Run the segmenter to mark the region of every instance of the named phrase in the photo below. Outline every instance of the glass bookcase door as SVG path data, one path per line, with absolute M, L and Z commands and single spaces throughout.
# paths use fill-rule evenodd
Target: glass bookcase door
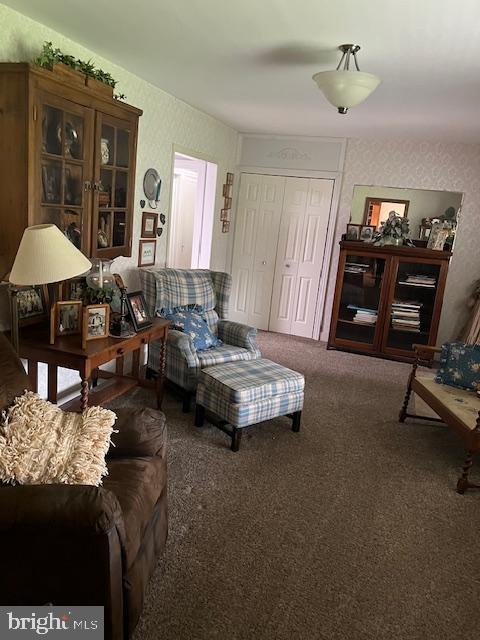
M 131 186 L 133 182 L 134 133 L 132 123 L 98 113 L 97 118 L 97 140 L 95 157 L 97 181 L 94 202 L 93 231 L 93 242 L 92 253 L 98 257 L 111 258 L 121 255 L 130 255 L 130 240 L 132 212 L 132 199 Z
M 428 344 L 434 318 L 437 289 L 440 278 L 441 265 L 424 262 L 414 262 L 399 259 L 393 284 L 393 293 L 390 303 L 390 307 L 387 311 L 388 327 L 384 340 L 386 350 L 403 351 L 413 351 L 413 344 Z
M 385 258 L 347 254 L 343 271 L 343 281 L 341 289 L 338 316 L 335 332 L 336 340 L 355 342 L 373 346 L 377 335 L 377 322 L 386 267 L 386 262 Z
M 91 153 L 93 134 L 93 111 L 52 95 L 41 93 L 37 117 L 39 143 L 37 147 L 40 156 L 38 164 L 39 172 L 37 179 L 40 206 L 35 209 L 33 216 L 34 224 L 55 223 L 77 248 L 88 254 L 89 250 L 89 220 L 90 210 L 89 177 L 93 174 Z

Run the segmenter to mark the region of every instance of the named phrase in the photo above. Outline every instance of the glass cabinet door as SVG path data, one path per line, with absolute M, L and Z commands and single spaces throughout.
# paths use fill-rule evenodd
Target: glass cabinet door
M 134 141 L 135 137 L 132 123 L 98 113 L 97 120 L 96 147 L 95 155 L 96 169 L 92 242 L 92 254 L 99 257 L 112 258 L 121 255 L 131 255 L 130 243 L 133 197 L 131 186 L 134 182 Z
M 387 312 L 388 326 L 384 339 L 384 350 L 403 351 L 413 351 L 413 344 L 428 344 L 434 320 L 437 289 L 440 277 L 441 266 L 437 264 L 399 259 L 392 287 L 392 293 Z
M 49 94 L 40 94 L 40 102 L 37 115 L 39 143 L 37 147 L 40 156 L 38 164 L 39 170 L 37 181 L 40 206 L 36 208 L 34 214 L 34 224 L 55 223 L 75 246 L 88 255 L 89 247 L 90 180 L 93 172 L 91 152 L 93 136 L 93 111 Z
M 343 271 L 343 281 L 341 288 L 338 316 L 335 331 L 335 340 L 363 343 L 364 348 L 369 345 L 373 347 L 377 333 L 377 323 L 382 289 L 386 268 L 386 262 L 385 258 L 347 254 Z

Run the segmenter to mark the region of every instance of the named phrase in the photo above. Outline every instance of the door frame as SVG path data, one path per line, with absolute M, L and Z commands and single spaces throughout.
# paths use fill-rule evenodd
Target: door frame
M 164 267 L 167 266 L 172 224 L 173 190 L 175 159 L 175 154 L 182 154 L 217 166 L 217 172 L 214 197 L 215 197 L 214 209 L 217 210 L 218 180 L 220 163 L 218 159 L 212 156 L 203 153 L 197 150 L 173 143 L 171 148 L 170 163 L 169 196 L 168 194 L 168 213 L 166 226 L 165 249 Z M 215 219 L 214 215 L 212 230 L 212 242 L 211 247 L 213 247 Z M 207 172 L 208 174 L 208 165 Z
M 241 173 L 260 175 L 299 178 L 326 179 L 334 181 L 325 245 L 325 248 L 321 271 L 316 303 L 313 332 L 313 339 L 319 340 L 325 316 L 325 307 L 327 286 L 330 272 L 332 255 L 342 182 L 343 172 L 335 172 L 270 168 L 251 166 L 240 166 L 239 171 L 238 189 L 241 181 Z M 238 196 L 235 203 L 234 228 L 228 266 L 231 274 L 233 263 L 233 244 L 235 240 L 238 208 Z

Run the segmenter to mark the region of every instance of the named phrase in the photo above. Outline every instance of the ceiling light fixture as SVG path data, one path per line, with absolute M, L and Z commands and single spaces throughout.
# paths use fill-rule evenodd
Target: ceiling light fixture
M 343 53 L 336 70 L 320 72 L 314 75 L 313 79 L 330 103 L 337 108 L 340 114 L 346 114 L 349 108 L 357 105 L 362 102 L 377 88 L 381 81 L 377 76 L 360 71 L 356 55 L 361 48 L 359 45 L 343 44 L 339 48 Z M 352 55 L 355 63 L 356 70 L 349 70 Z

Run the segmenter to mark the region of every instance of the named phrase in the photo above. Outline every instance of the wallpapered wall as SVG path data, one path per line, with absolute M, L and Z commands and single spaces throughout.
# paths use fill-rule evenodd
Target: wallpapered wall
M 439 343 L 456 337 L 467 315 L 465 301 L 473 282 L 480 277 L 480 146 L 476 145 L 423 142 L 408 140 L 383 140 L 349 139 L 347 146 L 343 180 L 337 221 L 335 249 L 331 264 L 322 334 L 322 339 L 327 339 L 334 292 L 338 253 L 338 242 L 349 220 L 354 185 L 371 184 L 394 187 L 430 189 L 464 192 L 464 198 L 453 257 L 450 266 L 439 333 Z
M 139 122 L 134 231 L 131 258 L 120 258 L 115 261 L 115 271 L 121 273 L 130 289 L 139 285 L 134 269 L 137 265 L 139 240 L 141 224 L 141 211 L 139 202 L 143 197 L 143 175 L 147 168 L 156 167 L 162 179 L 161 198 L 158 211 L 168 214 L 172 155 L 172 145 L 176 144 L 200 154 L 218 165 L 217 197 L 211 265 L 213 269 L 224 269 L 227 261 L 229 234 L 222 234 L 219 214 L 221 207 L 221 190 L 226 172 L 233 170 L 235 163 L 238 134 L 231 128 L 181 101 L 56 32 L 0 4 L 0 61 L 30 61 L 37 56 L 44 41 L 50 41 L 65 52 L 86 60 L 91 59 L 100 67 L 118 79 L 117 92 L 126 94 L 128 103 L 143 109 L 144 113 Z M 157 264 L 163 265 L 166 257 L 167 228 L 157 242 Z

